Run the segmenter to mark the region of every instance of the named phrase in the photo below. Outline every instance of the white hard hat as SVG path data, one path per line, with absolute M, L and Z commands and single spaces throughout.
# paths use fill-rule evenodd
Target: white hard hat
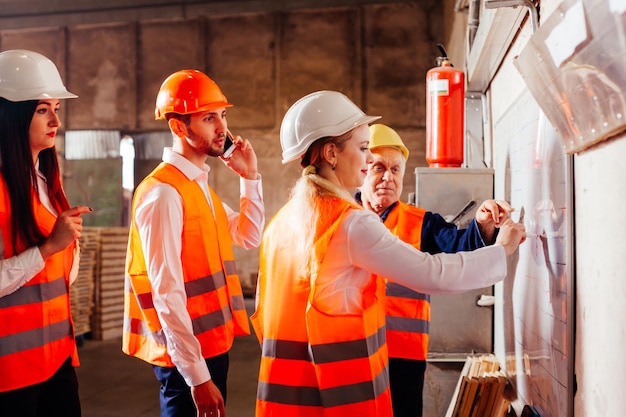
M 339 136 L 361 125 L 369 123 L 380 118 L 382 116 L 371 116 L 367 115 L 347 97 L 342 93 L 324 90 L 311 93 L 301 98 L 291 106 L 285 115 L 281 124 L 280 139 L 282 150 L 282 163 L 285 164 L 303 156 L 312 143 L 321 138 Z
M 13 102 L 51 98 L 59 99 L 76 98 L 75 94 L 68 92 L 62 81 L 55 64 L 48 58 L 38 53 L 27 50 L 8 50 L 0 53 L 0 96 Z

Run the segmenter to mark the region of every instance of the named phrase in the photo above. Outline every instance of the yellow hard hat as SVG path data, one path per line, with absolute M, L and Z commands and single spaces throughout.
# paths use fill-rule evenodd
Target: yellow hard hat
M 381 147 L 396 147 L 401 151 L 406 160 L 408 160 L 409 152 L 408 148 L 404 144 L 398 133 L 391 128 L 383 124 L 374 124 L 369 126 L 370 130 L 370 139 L 369 146 L 370 150 Z

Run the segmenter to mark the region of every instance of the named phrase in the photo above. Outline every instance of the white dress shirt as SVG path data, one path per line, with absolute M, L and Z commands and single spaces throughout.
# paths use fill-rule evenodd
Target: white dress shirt
M 434 294 L 450 294 L 489 286 L 505 278 L 507 274 L 506 254 L 503 246 L 496 244 L 469 252 L 431 255 L 418 251 L 411 245 L 404 242 L 389 231 L 376 214 L 367 210 L 351 210 L 338 228 L 330 241 L 315 284 L 316 292 L 314 300 L 318 309 L 329 314 L 356 314 L 363 311 L 363 290 L 371 281 L 371 273 L 382 276 L 421 293 Z
M 193 333 L 192 323 L 186 308 L 187 300 L 183 278 L 183 269 L 181 260 L 183 220 L 183 201 L 175 188 L 168 184 L 158 183 L 144 193 L 142 200 L 138 202 L 135 211 L 135 221 L 139 232 L 146 261 L 146 265 L 153 292 L 153 303 L 166 337 L 168 354 L 189 386 L 196 386 L 208 381 L 211 377 L 202 354 L 200 345 Z M 261 179 L 247 180 L 240 177 L 240 213 L 236 212 L 227 205 L 223 203 L 228 219 L 228 226 L 234 243 L 246 249 L 256 248 L 260 243 L 265 221 Z M 203 190 L 209 204 L 214 207 L 208 192 L 208 174 L 211 168 L 205 164 L 202 170 L 182 156 L 176 153 L 170 148 L 164 148 L 163 161 L 175 165 L 187 178 L 197 181 Z

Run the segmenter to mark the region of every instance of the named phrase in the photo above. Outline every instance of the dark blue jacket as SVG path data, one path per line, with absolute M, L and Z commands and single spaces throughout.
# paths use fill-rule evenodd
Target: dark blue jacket
M 421 251 L 433 254 L 442 252 L 449 253 L 454 253 L 460 251 L 469 251 L 486 246 L 488 243 L 483 240 L 475 218 L 471 222 L 467 228 L 463 229 L 459 229 L 455 224 L 449 223 L 439 214 L 428 211 L 425 214 L 422 227 L 421 240 Z M 381 220 L 384 222 L 391 211 L 399 204 L 396 202 L 386 209 L 380 216 Z M 354 197 L 361 204 L 361 194 L 359 191 Z

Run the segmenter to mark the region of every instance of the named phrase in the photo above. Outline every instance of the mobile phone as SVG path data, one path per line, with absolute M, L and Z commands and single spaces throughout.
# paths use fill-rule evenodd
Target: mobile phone
M 223 158 L 228 159 L 236 149 L 236 145 L 234 144 L 232 136 L 230 132 L 227 132 L 224 144 L 224 152 L 222 156 Z

